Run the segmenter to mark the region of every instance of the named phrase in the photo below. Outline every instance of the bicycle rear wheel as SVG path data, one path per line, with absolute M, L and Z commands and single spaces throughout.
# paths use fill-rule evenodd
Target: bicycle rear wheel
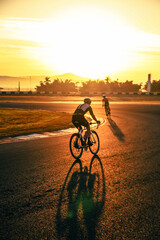
M 108 108 L 104 111 L 106 111 L 106 115 L 107 117 L 110 116 L 110 109 Z
M 80 158 L 83 152 L 83 149 L 79 135 L 80 134 L 75 133 L 71 136 L 70 141 L 70 145 L 69 143 L 70 147 L 70 151 L 73 157 L 76 159 Z
M 90 136 L 90 141 L 92 144 L 93 145 L 89 146 L 89 148 L 92 154 L 94 154 L 94 155 L 98 153 L 100 147 L 100 143 L 98 135 L 93 129 L 92 132 Z

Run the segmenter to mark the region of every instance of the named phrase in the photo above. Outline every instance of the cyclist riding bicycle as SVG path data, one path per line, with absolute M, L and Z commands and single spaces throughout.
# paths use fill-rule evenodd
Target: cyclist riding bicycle
M 110 112 L 109 102 L 108 97 L 107 99 L 105 95 L 103 95 L 102 103 L 102 107 L 106 107 L 105 108 L 106 115 L 107 117 L 111 115 Z
M 87 98 L 84 99 L 84 103 L 79 105 L 73 114 L 72 118 L 72 122 L 76 128 L 80 130 L 81 128 L 82 130 L 82 126 L 85 126 L 87 130 L 84 137 L 85 141 L 84 143 L 83 141 L 83 145 L 87 144 L 86 143 L 86 139 L 88 138 L 88 145 L 89 145 L 93 144 L 90 141 L 90 126 L 88 122 L 84 116 L 89 110 L 89 112 L 90 114 L 95 121 L 99 124 L 100 124 L 100 121 L 98 121 L 94 114 L 91 105 L 90 107 L 91 103 L 91 99 L 87 97 Z

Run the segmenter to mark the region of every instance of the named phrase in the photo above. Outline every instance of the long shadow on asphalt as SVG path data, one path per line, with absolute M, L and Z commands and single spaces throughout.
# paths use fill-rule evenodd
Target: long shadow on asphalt
M 108 121 L 110 125 L 109 126 L 113 134 L 117 137 L 119 141 L 125 142 L 125 136 L 118 126 L 117 125 L 113 119 L 108 119 Z
M 81 239 L 85 239 L 92 240 L 96 239 L 96 228 L 98 224 L 99 219 L 103 211 L 105 200 L 105 181 L 103 168 L 101 160 L 98 156 L 93 156 L 91 160 L 89 170 L 86 166 L 82 167 L 82 163 L 80 159 L 76 160 L 72 165 L 66 177 L 60 196 L 57 210 L 56 219 L 56 225 L 58 237 L 60 239 L 76 240 Z

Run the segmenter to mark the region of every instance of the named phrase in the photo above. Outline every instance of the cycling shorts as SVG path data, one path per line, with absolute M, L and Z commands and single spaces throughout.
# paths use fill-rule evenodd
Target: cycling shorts
M 80 128 L 81 130 L 82 126 L 88 127 L 89 125 L 88 121 L 85 119 L 84 115 L 76 114 L 75 113 L 72 117 L 72 122 L 76 128 Z

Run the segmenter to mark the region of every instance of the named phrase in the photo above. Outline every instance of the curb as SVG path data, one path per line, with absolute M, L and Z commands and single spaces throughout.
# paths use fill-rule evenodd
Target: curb
M 75 128 L 67 128 L 69 129 L 64 129 L 56 131 L 50 132 L 46 132 L 39 134 L 41 133 L 36 133 L 27 135 L 23 135 L 14 137 L 8 137 L 1 139 L 0 140 L 0 144 L 11 143 L 26 141 L 38 139 L 53 137 L 58 136 L 62 136 L 72 134 L 75 132 L 77 132 L 77 129 Z M 103 123 L 99 125 L 102 126 L 106 123 L 106 120 L 102 118 L 97 118 L 100 119 L 102 122 Z M 91 128 L 95 128 L 97 127 L 93 127 Z

